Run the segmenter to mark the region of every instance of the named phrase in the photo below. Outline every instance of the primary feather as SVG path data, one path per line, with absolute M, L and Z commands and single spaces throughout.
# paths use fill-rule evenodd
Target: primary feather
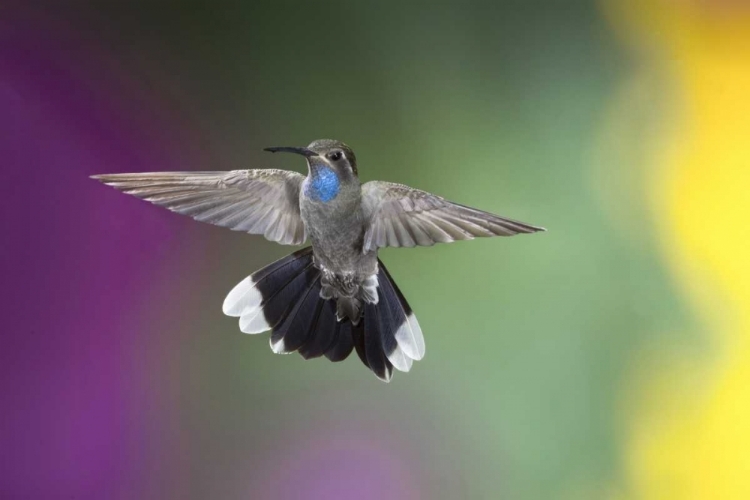
M 451 202 L 439 196 L 400 184 L 378 181 L 372 181 L 362 185 L 362 202 L 367 222 L 362 251 L 365 253 L 380 247 L 401 247 L 430 246 L 436 243 L 471 239 L 475 237 L 508 236 L 524 233 L 534 233 L 545 229 Z
M 253 234 L 264 235 L 267 239 L 281 244 L 298 245 L 304 243 L 307 237 L 300 214 L 299 195 L 301 184 L 305 177 L 295 172 L 270 169 L 240 170 L 224 172 L 169 172 L 112 174 L 96 175 L 91 177 L 119 190 L 181 214 L 185 214 L 199 221 Z

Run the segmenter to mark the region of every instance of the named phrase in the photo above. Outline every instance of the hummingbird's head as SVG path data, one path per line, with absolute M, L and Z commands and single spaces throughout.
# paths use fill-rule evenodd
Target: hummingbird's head
M 279 147 L 265 148 L 265 151 L 276 152 L 288 152 L 306 156 L 311 175 L 318 169 L 327 167 L 334 171 L 340 178 L 345 179 L 351 178 L 355 180 L 358 176 L 356 160 L 354 153 L 351 148 L 342 142 L 328 139 L 322 139 L 311 142 L 306 148 L 292 147 Z

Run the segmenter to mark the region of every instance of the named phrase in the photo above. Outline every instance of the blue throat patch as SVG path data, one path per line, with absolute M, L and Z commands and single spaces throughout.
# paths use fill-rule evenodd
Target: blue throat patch
M 312 180 L 307 184 L 305 192 L 307 196 L 317 201 L 327 202 L 333 200 L 338 195 L 340 188 L 340 181 L 336 173 L 331 169 L 327 167 L 320 167 L 313 170 Z

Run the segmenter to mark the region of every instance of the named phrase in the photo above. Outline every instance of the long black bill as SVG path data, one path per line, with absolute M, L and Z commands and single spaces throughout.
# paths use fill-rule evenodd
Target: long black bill
M 293 153 L 308 157 L 318 156 L 317 153 L 309 149 L 302 147 L 271 147 L 267 148 L 264 148 L 264 151 L 273 152 L 271 153 L 282 152 Z

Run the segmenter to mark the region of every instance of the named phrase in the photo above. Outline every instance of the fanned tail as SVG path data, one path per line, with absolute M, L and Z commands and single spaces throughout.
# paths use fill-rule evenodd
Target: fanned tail
M 226 315 L 240 318 L 240 331 L 251 334 L 272 330 L 270 344 L 273 351 L 280 354 L 297 352 L 306 359 L 324 356 L 334 362 L 343 361 L 355 349 L 362 362 L 382 380 L 390 381 L 394 368 L 408 373 L 414 361 L 424 357 L 424 338 L 412 310 L 380 261 L 376 283 L 377 302 L 364 303 L 361 320 L 355 325 L 348 319 L 338 320 L 336 300 L 321 298 L 321 272 L 314 266 L 312 249 L 308 247 L 279 260 L 249 276 L 232 289 L 224 301 L 223 310 Z

